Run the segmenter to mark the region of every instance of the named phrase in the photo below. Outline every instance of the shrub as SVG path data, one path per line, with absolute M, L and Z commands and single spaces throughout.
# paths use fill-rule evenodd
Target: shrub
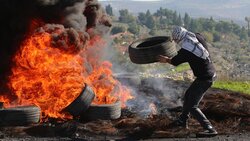
M 114 26 L 111 30 L 111 34 L 115 34 L 125 32 L 126 31 L 126 27 L 122 26 Z

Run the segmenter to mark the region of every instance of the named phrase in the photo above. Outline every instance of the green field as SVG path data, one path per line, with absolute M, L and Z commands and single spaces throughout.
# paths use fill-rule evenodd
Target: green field
M 175 69 L 176 72 L 182 72 L 190 69 L 190 67 L 188 63 L 184 63 L 182 64 L 177 66 Z
M 248 94 L 250 94 L 250 81 L 215 81 L 212 87 L 215 88 L 217 88 L 229 90 L 243 93 Z

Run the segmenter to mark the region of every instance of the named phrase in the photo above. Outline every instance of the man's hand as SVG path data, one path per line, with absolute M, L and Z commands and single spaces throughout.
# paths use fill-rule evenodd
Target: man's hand
M 163 55 L 161 55 L 157 56 L 157 58 L 158 62 L 163 63 L 170 63 L 171 65 L 171 58 L 168 57 Z

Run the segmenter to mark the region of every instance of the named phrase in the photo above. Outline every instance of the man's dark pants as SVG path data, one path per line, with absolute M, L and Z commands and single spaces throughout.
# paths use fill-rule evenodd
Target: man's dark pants
M 199 80 L 197 77 L 191 85 L 187 90 L 184 96 L 184 101 L 182 114 L 180 116 L 180 120 L 185 121 L 189 118 L 189 113 L 196 119 L 198 120 L 202 127 L 206 129 L 211 124 L 209 121 L 199 108 L 198 109 L 199 104 L 208 88 L 210 88 L 213 83 L 213 81 L 212 79 L 206 80 Z

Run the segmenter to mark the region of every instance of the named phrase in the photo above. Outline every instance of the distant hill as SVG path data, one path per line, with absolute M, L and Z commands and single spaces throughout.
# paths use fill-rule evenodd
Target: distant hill
M 228 20 L 232 20 L 242 25 L 246 24 L 244 20 L 246 16 L 250 17 L 250 0 L 173 0 L 151 1 L 147 1 L 117 0 L 113 0 L 111 1 L 100 1 L 100 3 L 104 6 L 110 4 L 113 8 L 114 13 L 118 14 L 120 9 L 127 9 L 132 13 L 136 14 L 139 12 L 144 12 L 149 9 L 152 12 L 154 12 L 161 7 L 163 8 L 167 8 L 173 10 L 175 10 L 183 15 L 186 11 L 191 17 L 213 17 L 216 19 Z

